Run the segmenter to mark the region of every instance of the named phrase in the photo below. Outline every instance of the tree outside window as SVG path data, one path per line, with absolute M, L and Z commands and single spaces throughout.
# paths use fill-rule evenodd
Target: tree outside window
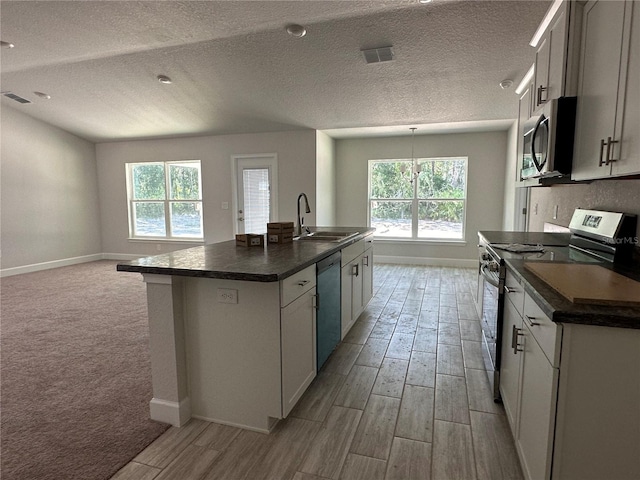
M 464 225 L 466 205 L 467 157 L 437 158 L 410 160 L 369 160 L 369 225 L 376 228 L 375 236 L 386 238 L 460 240 L 464 238 Z M 421 172 L 413 182 L 411 173 L 417 168 Z
M 126 163 L 128 192 L 130 236 L 134 238 L 199 239 L 203 239 L 202 204 L 200 160 L 185 161 L 133 163 Z

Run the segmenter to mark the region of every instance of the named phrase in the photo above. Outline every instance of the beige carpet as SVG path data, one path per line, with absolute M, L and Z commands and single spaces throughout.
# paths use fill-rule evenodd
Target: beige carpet
M 151 397 L 151 383 L 145 286 L 140 275 L 116 271 L 116 261 L 101 261 L 4 278 L 0 281 L 1 405 L 1 473 L 4 480 L 91 479 L 107 479 L 166 429 L 166 425 L 148 420 L 148 403 Z

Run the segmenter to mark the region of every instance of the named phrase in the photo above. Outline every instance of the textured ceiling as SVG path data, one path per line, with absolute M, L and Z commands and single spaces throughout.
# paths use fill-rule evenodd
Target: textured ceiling
M 113 1 L 89 0 L 81 1 L 0 1 L 1 39 L 15 44 L 15 48 L 1 50 L 1 88 L 34 101 L 24 106 L 2 96 L 2 103 L 93 141 L 187 135 L 263 132 L 307 128 L 327 130 L 340 137 L 340 128 L 363 135 L 366 127 L 396 127 L 436 124 L 450 129 L 452 124 L 497 126 L 517 117 L 517 98 L 512 90 L 502 90 L 497 84 L 506 77 L 518 82 L 533 62 L 533 50 L 527 44 L 549 5 L 549 1 L 472 1 L 436 0 L 423 6 L 415 0 L 373 1 L 145 1 Z M 396 58 L 391 62 L 366 65 L 360 49 L 392 45 Z M 307 27 L 307 35 L 296 40 L 283 31 L 287 23 L 301 23 Z M 155 79 L 159 73 L 173 78 L 173 85 L 162 85 Z M 33 91 L 45 92 L 53 97 L 47 101 L 34 96 Z

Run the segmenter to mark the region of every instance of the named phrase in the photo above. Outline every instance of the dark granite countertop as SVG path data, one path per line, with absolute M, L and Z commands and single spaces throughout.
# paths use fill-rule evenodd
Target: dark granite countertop
M 522 280 L 525 290 L 544 312 L 556 323 L 574 323 L 603 326 L 640 329 L 640 307 L 603 306 L 599 305 L 576 304 L 571 302 L 530 271 L 525 268 L 524 264 L 526 260 L 520 259 L 504 259 L 509 271 Z M 610 268 L 637 280 L 638 272 L 631 269 L 620 270 L 606 263 L 607 262 L 598 263 L 601 267 Z
M 372 233 L 375 229 L 363 227 L 328 227 L 331 231 L 360 232 L 359 235 L 340 242 L 310 241 L 296 241 L 285 244 L 266 244 L 262 247 L 244 247 L 236 246 L 235 240 L 195 247 L 117 264 L 117 271 L 138 272 L 138 273 L 182 276 L 265 282 L 279 281 L 338 251 Z
M 571 233 L 526 232 L 504 231 L 481 231 L 477 233 L 485 239 L 487 243 L 494 244 L 509 244 L 514 243 L 518 244 L 531 245 L 562 246 L 568 246 Z
M 538 305 L 555 323 L 574 323 L 615 327 L 640 329 L 640 307 L 628 307 L 576 304 L 571 302 L 530 271 L 525 268 L 524 263 L 530 261 L 580 262 L 593 262 L 594 258 L 584 259 L 585 255 L 568 248 L 570 234 L 562 233 L 524 232 L 480 231 L 479 236 L 489 244 L 504 244 L 515 243 L 547 246 L 545 254 L 517 254 L 501 251 L 497 252 L 511 272 L 522 281 L 525 290 Z M 609 269 L 640 282 L 640 260 L 637 249 L 633 259 L 624 265 L 616 265 L 606 262 L 596 261 L 598 265 Z

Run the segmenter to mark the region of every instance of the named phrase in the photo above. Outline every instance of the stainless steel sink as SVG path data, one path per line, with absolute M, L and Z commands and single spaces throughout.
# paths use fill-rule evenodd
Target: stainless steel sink
M 308 234 L 293 238 L 297 241 L 316 241 L 335 242 L 339 242 L 353 237 L 359 234 L 359 232 L 347 232 L 325 231 L 316 231 Z

